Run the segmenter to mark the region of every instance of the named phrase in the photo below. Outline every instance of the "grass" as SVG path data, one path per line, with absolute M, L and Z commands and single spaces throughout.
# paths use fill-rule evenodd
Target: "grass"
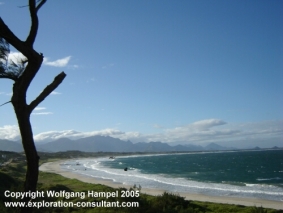
M 64 190 L 68 192 L 84 192 L 87 194 L 88 190 L 92 190 L 98 192 L 112 192 L 119 191 L 119 197 L 111 198 L 107 198 L 109 202 L 139 202 L 139 208 L 78 208 L 74 207 L 64 208 L 56 207 L 35 209 L 34 212 L 53 212 L 62 213 L 66 212 L 81 213 L 125 213 L 129 212 L 144 213 L 220 213 L 283 213 L 283 211 L 258 207 L 248 207 L 237 205 L 222 204 L 206 202 L 192 201 L 185 200 L 184 198 L 172 193 L 165 193 L 159 196 L 153 196 L 142 194 L 138 197 L 130 197 L 126 198 L 120 196 L 122 190 L 127 190 L 122 188 L 118 189 L 114 189 L 105 185 L 85 183 L 75 179 L 71 179 L 52 173 L 40 172 L 38 182 L 38 191 L 44 191 L 46 196 L 46 191 L 50 190 L 59 192 Z M 9 213 L 18 212 L 19 209 L 13 208 L 8 208 L 4 207 L 4 201 L 15 201 L 15 199 L 5 197 L 3 192 L 8 189 L 11 191 L 22 191 L 25 175 L 25 162 L 13 162 L 1 168 L 0 173 L 0 193 L 0 212 Z M 81 201 L 90 202 L 105 200 L 105 198 L 101 198 L 85 197 L 83 200 L 78 197 L 68 199 L 62 198 L 36 198 L 35 201 L 58 201 L 64 199 L 64 201 L 75 202 Z M 45 154 L 41 159 L 40 163 L 62 159 L 55 154 Z M 134 187 L 128 190 L 133 192 L 138 189 Z M 70 153 L 64 153 L 64 157 L 68 158 Z

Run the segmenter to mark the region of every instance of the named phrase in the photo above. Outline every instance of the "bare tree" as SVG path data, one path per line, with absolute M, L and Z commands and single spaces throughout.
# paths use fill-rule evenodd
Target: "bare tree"
M 30 31 L 25 41 L 20 40 L 9 28 L 0 17 L 0 78 L 6 78 L 14 81 L 13 88 L 13 94 L 10 102 L 12 103 L 16 116 L 22 140 L 22 144 L 26 155 L 27 165 L 26 177 L 24 185 L 24 191 L 36 191 L 36 189 L 38 178 L 39 157 L 34 142 L 32 129 L 30 121 L 30 116 L 32 112 L 51 92 L 57 88 L 66 76 L 65 72 L 62 72 L 54 78 L 53 82 L 47 86 L 45 88 L 33 101 L 28 104 L 26 100 L 26 94 L 30 84 L 42 65 L 43 59 L 43 55 L 35 51 L 33 47 L 36 37 L 38 29 L 38 18 L 37 14 L 40 8 L 45 4 L 47 0 L 29 0 L 28 4 L 31 20 L 31 24 Z M 8 61 L 9 48 L 9 44 L 11 45 L 24 55 L 26 59 L 21 60 L 19 63 Z M 24 208 L 21 212 L 29 212 L 31 209 Z M 26 197 L 23 201 L 27 202 L 30 198 Z

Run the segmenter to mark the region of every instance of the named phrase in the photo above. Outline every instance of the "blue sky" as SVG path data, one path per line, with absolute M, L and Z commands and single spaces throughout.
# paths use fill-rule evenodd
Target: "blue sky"
M 257 145 L 264 147 L 276 145 L 283 146 L 283 100 L 282 96 L 283 86 L 283 28 L 282 1 L 219 1 L 182 1 L 144 0 L 140 1 L 122 0 L 118 1 L 92 0 L 79 1 L 69 0 L 67 4 L 63 1 L 48 0 L 39 12 L 39 29 L 35 45 L 36 50 L 43 53 L 45 57 L 44 64 L 30 87 L 27 98 L 29 102 L 33 100 L 42 90 L 60 72 L 64 70 L 67 76 L 63 83 L 30 115 L 36 141 L 41 142 L 62 137 L 77 138 L 100 134 L 107 135 L 135 142 L 148 141 L 177 142 L 204 145 L 212 141 L 223 145 L 243 146 L 247 147 Z M 23 41 L 29 32 L 30 20 L 27 6 L 23 8 L 17 7 L 27 5 L 22 1 L 10 1 L 0 0 L 0 16 L 10 28 Z M 19 139 L 17 123 L 11 104 L 0 107 L 0 138 L 15 140 Z M 10 100 L 13 81 L 0 79 L 0 104 Z M 16 56 L 20 57 L 15 49 L 11 48 L 11 59 L 15 60 Z

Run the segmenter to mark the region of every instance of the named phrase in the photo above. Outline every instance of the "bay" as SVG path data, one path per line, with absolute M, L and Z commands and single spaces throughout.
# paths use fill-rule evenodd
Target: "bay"
M 69 161 L 67 166 L 63 168 L 96 178 L 108 179 L 118 183 L 122 183 L 126 185 L 141 185 L 142 188 L 152 188 L 161 189 L 176 193 L 180 192 L 201 194 L 217 196 L 248 197 L 280 201 L 283 199 L 283 150 L 269 150 L 265 151 L 246 151 L 224 152 L 193 153 L 177 154 L 137 156 L 117 157 L 114 159 L 104 158 L 79 160 L 80 166 L 76 165 L 78 161 Z M 127 171 L 123 170 L 127 167 Z

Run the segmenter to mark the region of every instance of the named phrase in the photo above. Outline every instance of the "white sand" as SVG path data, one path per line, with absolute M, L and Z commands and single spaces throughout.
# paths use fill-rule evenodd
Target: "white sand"
M 255 206 L 259 207 L 261 206 L 266 208 L 279 209 L 283 209 L 283 202 L 277 201 L 265 200 L 253 198 L 242 198 L 234 197 L 212 196 L 197 194 L 183 193 L 179 193 L 180 196 L 184 197 L 188 200 L 192 200 L 210 202 L 216 203 L 231 204 L 241 205 L 248 206 Z M 97 179 L 90 177 L 67 171 L 65 171 L 60 168 L 60 164 L 65 161 L 57 161 L 55 162 L 51 162 L 43 164 L 39 167 L 40 171 L 56 173 L 68 178 L 77 179 L 83 182 L 106 185 L 115 188 L 123 187 L 125 188 L 129 188 L 132 186 L 128 186 L 121 184 L 117 184 L 109 180 Z M 161 195 L 165 190 L 141 188 L 141 193 L 152 195 Z

